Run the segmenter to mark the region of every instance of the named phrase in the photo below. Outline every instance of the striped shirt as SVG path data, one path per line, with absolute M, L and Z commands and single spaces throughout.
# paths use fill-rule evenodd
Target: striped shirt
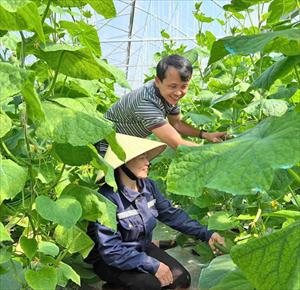
M 114 123 L 116 127 L 116 132 L 124 134 L 144 138 L 150 135 L 152 130 L 161 126 L 167 123 L 166 118 L 169 115 L 176 115 L 180 113 L 180 109 L 176 104 L 175 106 L 168 103 L 165 100 L 161 95 L 157 87 L 155 85 L 153 80 L 142 87 L 129 93 L 124 96 L 105 113 L 104 117 Z

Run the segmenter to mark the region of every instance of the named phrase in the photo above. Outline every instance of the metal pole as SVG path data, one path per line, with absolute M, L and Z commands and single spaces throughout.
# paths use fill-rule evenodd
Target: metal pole
M 132 36 L 133 24 L 134 19 L 135 7 L 136 0 L 133 0 L 131 5 L 132 5 L 129 24 L 128 41 L 127 50 L 126 67 L 127 65 L 126 74 L 126 80 L 128 77 L 128 67 L 130 59 L 131 41 L 130 41 Z

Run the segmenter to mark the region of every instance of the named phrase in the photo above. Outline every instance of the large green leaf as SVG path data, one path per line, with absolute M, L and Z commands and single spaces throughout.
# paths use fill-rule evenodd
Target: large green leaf
M 62 144 L 54 143 L 52 147 L 53 152 L 54 156 L 55 157 L 62 162 L 68 165 L 74 166 L 78 166 L 90 163 L 92 161 L 94 153 L 90 147 L 88 146 L 73 146 L 69 144 Z
M 102 15 L 106 18 L 111 18 L 116 16 L 116 12 L 113 0 L 103 0 L 100 2 L 97 0 L 86 0 L 89 5 L 98 13 Z
M 270 4 L 268 8 L 268 11 L 270 14 L 267 19 L 267 23 L 270 24 L 275 23 L 280 20 L 281 17 L 286 15 L 291 12 L 295 9 L 297 8 L 297 1 L 293 0 L 273 0 Z
M 85 259 L 93 247 L 94 243 L 89 237 L 86 233 L 76 226 L 70 229 L 65 229 L 65 228 L 61 226 L 57 226 L 54 233 L 55 239 L 59 244 L 67 249 L 69 253 L 73 254 L 74 253 L 79 252 Z
M 300 234 L 300 222 L 294 223 L 276 232 L 274 232 L 259 239 L 255 239 L 243 244 L 236 246 L 231 249 L 231 255 L 233 260 L 238 266 L 249 281 L 254 285 L 257 290 L 281 290 L 283 289 L 296 290 L 300 289 Z
M 109 135 L 114 133 L 111 123 L 102 118 L 90 116 L 90 115 L 83 112 L 64 107 L 54 103 L 44 102 L 43 107 L 46 114 L 46 122 L 40 125 L 36 133 L 42 138 L 50 139 L 55 142 L 60 143 L 68 143 L 74 146 L 83 146 L 91 143 L 93 144 Z
M 43 289 L 51 290 L 55 290 L 57 283 L 57 272 L 55 268 L 50 266 L 46 266 L 40 269 L 41 270 L 36 271 L 29 269 L 25 272 L 25 278 L 29 286 L 35 290 L 45 290 Z
M 81 79 L 90 80 L 104 78 L 113 78 L 111 73 L 98 63 L 89 48 L 75 47 L 67 45 L 59 44 L 49 45 L 41 50 L 36 50 L 35 55 L 40 58 L 47 62 L 47 63 L 54 71 L 59 70 L 59 72 L 65 75 Z
M 80 202 L 83 211 L 82 216 L 85 219 L 91 221 L 98 221 L 106 226 L 111 228 L 116 229 L 116 205 L 114 204 L 102 195 L 101 195 L 96 191 L 91 189 L 87 187 L 80 186 L 73 184 L 71 184 L 65 188 L 60 197 L 65 197 L 65 196 L 74 198 Z
M 19 30 L 35 31 L 39 37 L 42 42 L 45 42 L 45 37 L 44 35 L 41 21 L 37 7 L 35 3 L 31 1 L 27 0 L 0 0 L 0 30 L 6 30 L 21 31 Z
M 75 283 L 80 286 L 80 276 L 75 272 L 71 266 L 62 262 L 59 263 L 58 272 L 58 285 L 59 285 L 63 287 L 67 286 L 68 280 L 72 280 Z
M 5 269 L 5 270 L 4 274 L 3 271 L 0 276 L 0 283 L 1 289 L 14 290 L 20 290 L 24 284 L 26 284 L 24 277 L 22 264 L 19 262 L 11 259 L 11 260 L 1 265 L 0 268 L 1 270 Z
M 208 64 L 210 64 L 220 59 L 229 54 L 237 54 L 246 55 L 258 52 L 267 50 L 269 52 L 273 51 L 285 53 L 287 55 L 300 55 L 300 51 L 299 48 L 295 50 L 287 50 L 286 46 L 287 44 L 286 40 L 300 42 L 300 29 L 288 29 L 286 30 L 282 30 L 269 32 L 253 35 L 244 36 L 227 37 L 220 39 L 214 43 L 211 51 L 211 55 Z
M 279 211 L 268 213 L 263 214 L 264 216 L 268 216 L 284 218 L 291 219 L 300 219 L 300 211 L 286 210 L 279 210 Z
M 300 56 L 288 56 L 290 57 L 285 57 L 282 59 L 278 61 L 271 66 L 265 71 L 255 80 L 251 86 L 252 87 L 258 88 L 269 89 L 272 84 L 278 79 L 286 76 L 290 71 L 294 69 L 294 67 L 300 63 Z
M 53 0 L 53 2 L 57 5 L 64 7 L 82 7 L 88 4 L 98 13 L 106 18 L 111 18 L 116 16 L 116 12 L 113 0 L 100 0 L 102 1 L 96 0 L 75 0 L 77 1 L 71 0 Z
M 9 97 L 14 95 L 20 92 L 23 86 L 23 82 L 29 77 L 29 73 L 27 70 L 19 68 L 8 63 L 0 62 L 0 101 L 2 101 Z
M 198 58 L 198 52 L 197 48 L 195 48 L 188 50 L 183 53 L 183 57 L 184 57 L 190 61 L 192 63 L 190 64 L 195 64 L 197 62 Z
M 92 25 L 89 25 L 82 21 L 77 22 L 61 21 L 60 20 L 60 25 L 61 27 L 66 29 L 71 35 L 79 40 L 82 45 L 87 47 L 98 57 L 102 56 L 101 55 L 101 51 L 99 39 L 97 31 Z
M 121 86 L 125 88 L 131 89 L 129 84 L 128 83 L 126 79 L 126 76 L 124 72 L 116 67 L 111 65 L 106 62 L 102 60 L 98 60 L 98 64 L 106 70 L 110 72 L 113 76 L 116 82 Z
M 241 11 L 246 10 L 250 7 L 254 5 L 256 5 L 260 3 L 268 2 L 271 0 L 231 0 L 231 4 L 224 5 L 223 7 L 225 10 L 232 11 Z
M 260 100 L 252 102 L 245 108 L 244 107 L 244 111 L 250 114 L 258 116 L 260 113 L 261 110 L 265 116 L 277 116 L 277 117 L 281 116 L 287 112 L 288 108 L 288 104 L 286 101 L 280 100 L 266 99 L 262 99 L 264 100 Z
M 0 109 L 0 125 L 1 123 L 0 130 L 0 138 L 1 138 L 7 134 L 10 130 L 12 126 L 12 121 L 7 115 L 7 114 Z
M 222 277 L 222 278 L 217 285 L 213 286 L 210 290 L 255 290 L 251 283 L 247 280 L 239 269 L 237 269 L 233 271 Z
M 69 198 L 63 198 L 56 201 L 51 200 L 48 196 L 40 196 L 36 198 L 36 210 L 44 219 L 52 221 L 65 227 L 69 228 L 73 227 L 80 218 L 82 213 L 81 205 L 77 200 Z
M 208 267 L 203 269 L 201 272 L 199 280 L 199 288 L 202 290 L 222 289 L 223 290 L 252 290 L 254 289 L 240 272 L 237 267 L 233 262 L 229 255 L 225 255 L 214 258 Z M 234 288 L 227 287 L 223 280 L 229 277 L 232 277 L 232 273 L 235 273 L 235 280 L 231 281 Z
M 168 171 L 167 182 L 168 190 L 173 193 L 192 196 L 199 196 L 204 187 L 223 191 L 234 194 L 254 194 L 260 191 L 268 190 L 272 183 L 275 169 L 280 168 L 289 168 L 300 161 L 300 148 L 299 144 L 300 136 L 300 114 L 295 112 L 290 112 L 279 118 L 271 117 L 263 121 L 255 127 L 247 131 L 238 137 L 222 143 L 216 144 L 212 144 L 196 147 L 180 147 L 177 151 L 177 155 L 173 160 Z
M 15 197 L 24 187 L 25 183 L 27 179 L 27 169 L 24 168 L 18 165 L 17 164 L 10 160 L 5 160 L 0 158 L 0 180 L 1 178 L 0 187 L 0 204 L 6 199 L 11 199 Z
M 32 121 L 35 121 L 37 124 L 44 121 L 45 116 L 43 111 L 39 97 L 36 92 L 34 88 L 34 84 L 35 78 L 34 72 L 14 66 L 8 63 L 0 62 L 0 100 L 4 100 L 9 97 L 21 92 L 23 94 L 27 107 L 28 114 Z

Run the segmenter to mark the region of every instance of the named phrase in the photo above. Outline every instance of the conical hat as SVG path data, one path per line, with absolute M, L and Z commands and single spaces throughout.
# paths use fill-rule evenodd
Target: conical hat
M 150 161 L 166 149 L 167 145 L 160 142 L 138 137 L 116 133 L 116 140 L 126 153 L 126 157 L 125 161 L 120 160 L 112 150 L 109 146 L 104 157 L 105 161 L 106 161 L 115 169 L 127 162 L 144 153 L 147 153 L 148 160 Z

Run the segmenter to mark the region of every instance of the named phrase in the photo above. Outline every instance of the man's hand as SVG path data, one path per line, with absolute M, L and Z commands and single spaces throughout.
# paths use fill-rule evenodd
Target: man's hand
M 214 254 L 220 254 L 220 250 L 215 247 L 214 244 L 215 243 L 217 242 L 218 243 L 223 246 L 225 246 L 225 243 L 224 238 L 217 233 L 216 232 L 214 233 L 213 234 L 208 242 L 208 243 Z
M 173 276 L 171 271 L 169 267 L 165 264 L 161 262 L 157 271 L 155 274 L 156 278 L 160 281 L 162 287 L 169 285 L 173 283 Z
M 202 137 L 208 141 L 215 143 L 219 143 L 224 141 L 225 140 L 229 138 L 229 135 L 225 132 L 216 132 L 212 133 L 204 132 L 202 133 Z

